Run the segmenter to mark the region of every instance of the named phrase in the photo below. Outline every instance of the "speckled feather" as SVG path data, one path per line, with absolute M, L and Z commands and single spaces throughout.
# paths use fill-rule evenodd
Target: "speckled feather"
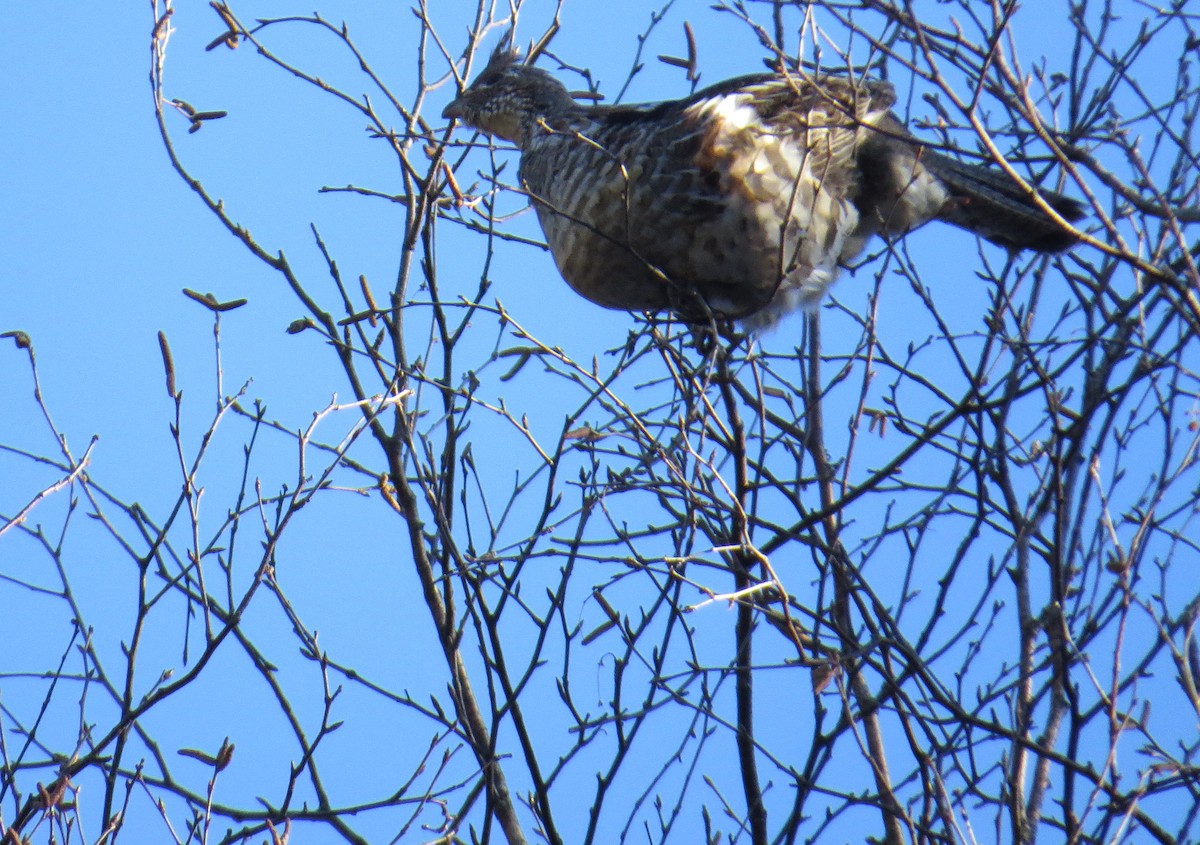
M 836 278 L 839 265 L 857 255 L 874 234 L 897 237 L 937 216 L 1013 248 L 1062 249 L 1074 241 L 1000 173 L 952 160 L 920 147 L 890 110 L 896 98 L 889 83 L 829 76 L 815 78 L 764 74 L 728 80 L 682 99 L 644 106 L 581 106 L 551 74 L 519 62 L 515 54 L 499 49 L 476 81 L 445 109 L 445 115 L 515 143 L 521 151 L 520 179 L 535 208 L 561 274 L 578 293 L 607 308 L 652 311 L 672 309 L 693 320 L 712 314 L 767 326 L 791 309 L 816 305 Z M 1067 219 L 1076 219 L 1083 211 L 1071 200 L 1047 192 L 1043 196 Z

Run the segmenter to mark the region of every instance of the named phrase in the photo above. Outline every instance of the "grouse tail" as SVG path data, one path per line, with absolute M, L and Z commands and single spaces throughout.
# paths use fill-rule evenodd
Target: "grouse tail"
M 995 168 L 963 162 L 925 149 L 921 161 L 948 187 L 950 198 L 938 215 L 940 219 L 973 232 L 994 243 L 1013 250 L 1029 249 L 1050 253 L 1060 252 L 1073 246 L 1078 239 L 1038 207 L 1030 196 L 1005 173 Z M 1073 222 L 1085 216 L 1084 206 L 1079 202 L 1053 191 L 1038 190 L 1040 197 L 1065 220 Z

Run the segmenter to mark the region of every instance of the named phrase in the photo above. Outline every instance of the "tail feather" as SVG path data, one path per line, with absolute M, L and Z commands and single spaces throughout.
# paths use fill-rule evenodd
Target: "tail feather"
M 950 199 L 938 215 L 940 219 L 968 230 L 1009 249 L 1031 249 L 1043 252 L 1059 252 L 1072 246 L 1079 240 L 1050 217 L 1005 172 L 986 166 L 966 163 L 926 150 L 921 161 L 949 188 Z M 1077 201 L 1052 191 L 1038 190 L 1040 197 L 1063 218 L 1073 222 L 1085 216 L 1084 206 Z

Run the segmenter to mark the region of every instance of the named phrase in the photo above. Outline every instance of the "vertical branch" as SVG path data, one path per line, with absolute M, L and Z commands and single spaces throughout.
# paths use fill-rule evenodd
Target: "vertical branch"
M 902 845 L 906 841 L 903 810 L 894 793 L 888 768 L 883 729 L 870 690 L 861 674 L 859 654 L 861 647 L 854 633 L 855 627 L 851 612 L 852 597 L 855 581 L 852 564 L 841 541 L 839 515 L 836 508 L 836 471 L 829 461 L 824 432 L 820 315 L 807 315 L 808 331 L 806 397 L 806 451 L 814 464 L 822 509 L 829 514 L 822 521 L 825 546 L 834 577 L 833 623 L 841 642 L 841 667 L 850 673 L 851 688 L 866 732 L 871 767 L 879 795 L 886 840 L 890 845 Z
M 756 755 L 757 742 L 754 724 L 754 677 L 753 644 L 757 610 L 754 601 L 739 601 L 736 606 L 735 641 L 735 662 L 737 713 L 737 742 L 741 777 L 753 845 L 768 845 L 767 816 L 760 785 Z M 728 446 L 735 472 L 735 497 L 729 504 L 729 544 L 737 549 L 729 554 L 734 580 L 735 594 L 741 594 L 752 585 L 753 556 L 747 550 L 753 545 L 746 518 L 746 502 L 751 493 L 747 469 L 747 453 L 745 432 L 732 382 L 735 378 L 729 367 L 730 350 L 718 345 L 716 350 L 717 380 L 722 396 L 730 434 Z

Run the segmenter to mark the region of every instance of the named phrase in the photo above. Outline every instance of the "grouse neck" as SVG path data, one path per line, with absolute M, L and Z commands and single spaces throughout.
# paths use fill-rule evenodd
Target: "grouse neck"
M 513 139 L 519 148 L 525 149 L 538 140 L 547 136 L 578 131 L 586 116 L 586 109 L 574 101 L 567 92 L 563 91 L 560 96 L 556 96 L 540 104 L 533 105 L 520 116 L 519 127 L 520 137 Z

